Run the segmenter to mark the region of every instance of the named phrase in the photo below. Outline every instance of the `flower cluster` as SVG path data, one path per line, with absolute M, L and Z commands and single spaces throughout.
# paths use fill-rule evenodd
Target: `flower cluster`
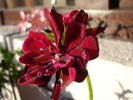
M 22 33 L 26 32 L 27 30 L 31 31 L 35 31 L 36 32 L 41 30 L 45 27 L 46 27 L 47 24 L 45 18 L 43 11 L 43 9 L 38 9 L 34 10 L 30 10 L 29 13 L 26 14 L 24 11 L 20 11 L 20 16 L 21 20 L 19 24 L 17 25 L 17 29 Z
M 50 80 L 53 75 L 56 75 L 56 79 L 55 84 L 53 88 L 53 95 L 51 96 L 51 100 L 57 100 L 60 94 L 61 89 L 65 88 L 67 86 L 72 82 L 74 81 L 78 82 L 82 82 L 86 77 L 88 74 L 86 69 L 86 65 L 88 61 L 98 57 L 99 53 L 98 42 L 96 36 L 99 32 L 103 32 L 105 28 L 87 29 L 88 14 L 86 13 L 82 10 L 78 11 L 79 10 L 75 10 L 69 13 L 62 15 L 57 12 L 56 12 L 55 8 L 52 8 L 50 12 L 48 9 L 44 9 L 43 12 L 45 15 L 45 19 L 47 22 L 49 26 L 50 33 L 48 34 L 53 34 L 54 36 L 54 42 L 49 39 L 44 33 L 30 31 L 28 36 L 25 41 L 24 40 L 23 47 L 24 55 L 19 58 L 21 59 L 19 59 L 21 63 L 25 64 L 25 69 L 23 73 L 22 77 L 19 78 L 19 82 L 22 86 L 23 85 L 35 84 L 39 86 L 46 86 Z

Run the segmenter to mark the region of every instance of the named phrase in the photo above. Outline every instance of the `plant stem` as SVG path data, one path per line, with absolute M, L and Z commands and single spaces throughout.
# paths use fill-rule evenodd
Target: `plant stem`
M 88 75 L 86 78 L 88 87 L 89 95 L 89 100 L 93 100 L 93 92 L 91 82 L 89 74 Z

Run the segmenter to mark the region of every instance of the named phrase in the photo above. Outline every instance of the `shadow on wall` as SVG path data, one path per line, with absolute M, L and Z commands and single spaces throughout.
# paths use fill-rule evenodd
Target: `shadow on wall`
M 118 100 L 129 100 L 133 99 L 133 97 L 132 99 L 133 96 L 133 91 L 129 89 L 125 89 L 121 82 L 117 81 L 118 84 L 120 88 L 120 91 L 118 92 L 114 92 L 114 93 L 118 98 Z M 130 97 L 131 95 L 132 95 L 132 97 Z M 129 94 L 130 96 L 128 96 Z
M 105 31 L 101 34 L 98 35 L 102 38 L 106 37 L 115 39 L 119 39 L 124 40 L 133 41 L 133 25 L 128 25 L 117 23 L 110 23 L 106 21 L 102 20 L 98 18 L 90 18 L 88 22 L 88 26 L 91 28 L 100 27 L 105 27 Z

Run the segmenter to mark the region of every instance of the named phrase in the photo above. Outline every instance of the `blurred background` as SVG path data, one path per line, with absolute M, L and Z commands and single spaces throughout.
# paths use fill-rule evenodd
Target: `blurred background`
M 19 72 L 21 68 L 17 67 L 12 67 L 15 61 L 15 66 L 22 66 L 17 64 L 19 55 L 21 55 L 21 47 L 24 40 L 27 34 L 19 34 L 19 32 L 16 28 L 17 24 L 22 20 L 20 16 L 20 11 L 24 10 L 24 13 L 28 13 L 32 10 L 43 8 L 50 8 L 53 6 L 62 14 L 69 12 L 74 9 L 84 9 L 88 13 L 89 17 L 88 26 L 92 28 L 100 26 L 106 27 L 105 33 L 100 33 L 98 36 L 100 51 L 99 57 L 95 60 L 88 62 L 87 67 L 91 78 L 94 95 L 94 100 L 133 100 L 133 41 L 133 0 L 0 0 L 0 47 L 2 48 L 0 54 L 0 100 L 49 100 L 51 94 L 51 90 L 52 82 L 48 87 L 42 88 L 37 88 L 34 86 L 19 86 L 14 79 L 15 79 L 19 76 Z M 82 83 L 73 83 L 64 90 L 61 95 L 60 100 L 89 100 L 89 98 L 86 80 Z M 6 72 L 14 73 L 14 70 L 18 74 L 11 74 L 11 75 Z M 9 67 L 5 69 L 5 66 L 9 66 Z M 16 51 L 20 51 L 17 54 Z M 8 61 L 7 58 L 11 58 Z M 4 64 L 8 62 L 8 65 Z M 9 82 L 6 81 L 9 80 Z

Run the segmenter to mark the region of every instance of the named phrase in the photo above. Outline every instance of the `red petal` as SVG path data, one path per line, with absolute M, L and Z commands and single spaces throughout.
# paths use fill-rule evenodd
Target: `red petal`
M 29 66 L 26 66 L 24 70 L 23 75 L 18 79 L 18 83 L 21 85 L 26 85 L 33 84 L 33 83 L 35 79 L 35 77 L 34 77 L 29 74 L 30 69 Z
M 71 12 L 63 15 L 64 22 L 67 23 L 72 23 L 70 22 L 74 21 L 75 18 L 77 13 L 80 12 L 78 10 L 74 10 Z
M 33 58 L 40 55 L 41 53 L 40 52 L 30 51 L 24 54 L 24 55 L 19 58 L 19 60 L 21 63 L 28 64 L 33 64 L 34 60 L 33 62 Z
M 58 58 L 54 64 L 54 66 L 60 66 L 58 67 L 63 68 L 67 66 L 73 59 L 73 57 L 67 54 L 66 54 L 62 56 L 61 55 L 59 60 Z
M 31 51 L 40 50 L 41 48 L 45 48 L 49 45 L 51 45 L 51 42 L 46 38 L 44 34 L 37 33 L 33 32 L 30 32 L 29 37 L 24 41 L 23 46 L 24 47 L 22 47 L 24 52 Z
M 76 16 L 75 21 L 81 24 L 87 24 L 88 18 L 88 14 L 86 13 L 82 10 L 80 11 L 79 12 Z
M 51 26 L 54 34 L 55 36 L 56 45 L 59 47 L 61 44 L 60 45 L 62 36 L 63 33 L 61 32 L 65 29 L 63 29 L 63 25 L 62 16 L 55 11 L 55 9 L 52 9 L 51 14 L 48 9 L 44 9 L 44 11 L 46 18 Z M 59 25 L 60 24 L 62 25 Z
M 39 51 L 31 51 L 24 54 L 24 55 L 19 58 L 19 60 L 21 63 L 28 64 L 33 64 L 31 65 L 36 64 L 40 64 L 45 63 L 51 60 L 52 58 L 53 57 L 49 55 L 51 54 L 43 54 Z
M 55 21 L 58 26 L 60 33 L 60 37 L 61 39 L 64 31 L 63 18 L 61 14 L 57 13 L 54 7 L 53 7 L 51 11 L 51 15 L 52 15 Z M 61 42 L 61 41 L 60 40 L 60 42 Z
M 77 72 L 75 80 L 76 82 L 80 82 L 84 81 L 88 74 L 87 70 L 85 68 L 79 69 L 77 67 L 76 72 Z
M 64 88 L 69 85 L 69 84 L 75 80 L 76 76 L 76 71 L 72 64 L 69 65 L 62 70 L 62 74 L 61 77 L 63 81 L 62 86 L 62 88 Z
M 50 76 L 46 77 L 48 76 L 43 76 L 43 72 L 42 74 L 43 70 L 42 72 L 41 68 L 38 68 L 42 66 L 26 66 L 22 76 L 18 79 L 19 84 L 23 85 L 27 85 L 34 84 L 41 86 L 39 85 L 47 85 L 51 77 Z M 40 75 L 39 77 L 38 73 L 42 73 L 41 77 Z
M 106 27 L 99 27 L 101 28 L 93 29 L 87 29 L 86 31 L 87 35 L 91 35 L 95 36 L 99 33 L 104 32 L 105 28 Z
M 18 83 L 21 85 L 28 85 L 33 84 L 33 83 L 35 79 L 35 77 L 30 77 L 29 79 L 25 79 L 25 77 L 23 76 L 18 79 Z
M 82 26 L 80 24 L 73 22 L 69 24 L 68 23 L 66 27 L 67 29 L 65 39 L 64 45 L 66 48 L 69 44 L 70 43 L 75 40 L 80 36 L 81 32 L 81 28 Z
M 69 50 L 79 45 L 80 45 L 80 44 L 83 40 L 85 37 L 86 33 L 85 29 L 86 31 L 86 29 L 85 25 L 82 25 L 81 27 L 81 31 L 80 32 L 78 37 L 77 35 L 77 38 L 75 40 L 71 41 L 71 38 L 70 40 L 71 42 L 70 42 L 67 50 Z M 75 32 L 75 34 L 76 34 L 76 33 Z
M 34 38 L 36 38 L 42 40 L 47 46 L 50 45 L 51 45 L 51 41 L 44 35 L 46 34 L 35 32 L 30 32 L 29 35 L 29 37 Z
M 37 76 L 33 76 L 27 73 L 27 74 L 24 75 L 18 79 L 18 83 L 21 85 L 26 85 L 35 84 L 39 86 L 46 85 L 47 85 L 50 79 L 50 77 L 45 77 L 45 76 L 38 78 Z
M 88 36 L 82 43 L 80 47 L 83 48 L 88 52 L 90 60 L 94 59 L 94 58 L 98 57 L 99 53 L 99 48 L 97 38 L 94 36 Z
M 61 88 L 61 84 L 60 79 L 59 81 L 55 83 L 52 96 L 51 95 L 51 100 L 58 100 L 59 96 L 60 96 Z
M 23 47 L 22 47 L 24 52 L 31 51 L 40 50 L 40 48 L 45 48 L 46 46 L 43 42 L 42 40 L 38 40 L 37 38 L 37 40 L 34 38 L 30 38 L 28 37 L 24 42 Z
M 80 57 L 82 57 L 82 51 L 79 47 L 78 49 L 71 50 L 69 53 L 69 55 Z
M 83 59 L 82 64 L 83 65 L 84 65 L 88 62 L 90 58 L 89 59 L 89 54 L 86 50 L 81 48 L 76 48 L 78 49 L 74 49 L 69 52 L 69 55 L 73 56 L 75 58 L 79 58 Z
M 64 22 L 68 24 L 69 23 L 73 22 L 74 21 L 81 24 L 87 24 L 88 18 L 88 14 L 86 13 L 82 10 L 78 11 L 79 10 L 75 10 L 70 13 L 66 14 L 62 17 L 64 17 Z
M 77 82 L 81 82 L 85 79 L 88 74 L 86 69 L 85 66 L 87 64 L 83 64 L 83 62 L 84 62 L 82 58 L 75 58 L 74 65 L 74 66 L 76 70 L 76 76 L 75 81 Z
M 51 61 L 52 57 L 50 54 L 42 54 L 39 56 L 33 58 L 35 59 L 33 59 L 35 63 L 39 64 L 44 63 Z

